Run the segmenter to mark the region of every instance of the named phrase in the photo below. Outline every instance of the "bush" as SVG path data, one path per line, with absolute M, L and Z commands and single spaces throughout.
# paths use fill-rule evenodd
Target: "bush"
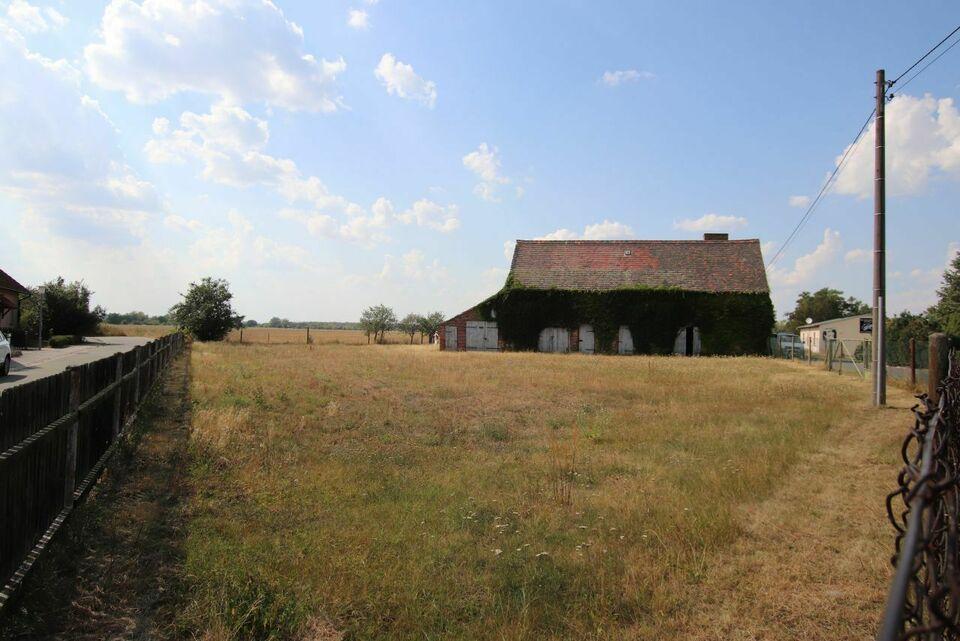
M 52 348 L 62 348 L 82 343 L 83 341 L 83 337 L 78 335 L 54 335 L 49 340 L 49 346 Z

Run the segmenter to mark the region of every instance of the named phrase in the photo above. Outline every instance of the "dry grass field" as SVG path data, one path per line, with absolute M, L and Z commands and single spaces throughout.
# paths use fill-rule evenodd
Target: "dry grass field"
M 528 354 L 446 353 L 418 346 L 194 344 L 191 363 L 193 490 L 184 552 L 188 586 L 177 623 L 178 634 L 213 641 L 240 639 L 802 639 L 872 638 L 885 590 L 892 534 L 884 519 L 883 496 L 895 481 L 897 443 L 908 425 L 909 395 L 892 389 L 890 411 L 869 409 L 867 386 L 857 379 L 763 358 L 697 359 Z
M 243 343 L 297 344 L 306 344 L 307 336 L 307 329 L 292 329 L 261 327 L 243 328 Z M 367 338 L 364 333 L 358 330 L 343 330 L 311 329 L 309 333 L 311 344 L 339 344 L 354 345 L 367 344 Z M 410 340 L 409 336 L 401 332 L 391 331 L 386 333 L 384 341 L 388 344 L 409 344 Z M 227 338 L 227 342 L 240 342 L 240 330 L 232 330 Z M 419 344 L 419 334 L 414 341 Z
M 173 326 L 165 325 L 116 325 L 101 323 L 100 328 L 101 335 L 106 336 L 120 336 L 157 338 L 168 334 L 176 330 Z

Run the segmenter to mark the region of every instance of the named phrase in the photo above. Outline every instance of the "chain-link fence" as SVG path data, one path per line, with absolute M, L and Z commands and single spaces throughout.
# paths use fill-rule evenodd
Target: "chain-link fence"
M 920 402 L 914 409 L 914 424 L 902 447 L 903 467 L 898 476 L 899 488 L 887 497 L 887 515 L 896 530 L 894 562 L 896 571 L 878 641 L 890 641 L 910 639 L 939 640 L 960 640 L 960 493 L 957 486 L 960 481 L 960 364 L 957 352 L 951 352 L 946 377 L 938 388 L 939 401 L 935 404 L 925 395 L 918 396 Z

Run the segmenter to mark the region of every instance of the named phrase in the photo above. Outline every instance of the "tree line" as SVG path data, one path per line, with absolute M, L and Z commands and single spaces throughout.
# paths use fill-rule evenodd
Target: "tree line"
M 411 313 L 398 320 L 397 316 L 393 309 L 381 304 L 363 310 L 359 323 L 361 330 L 365 333 L 368 342 L 384 343 L 386 331 L 399 331 L 409 336 L 412 345 L 416 334 L 420 333 L 420 342 L 423 343 L 425 336 L 431 344 L 445 318 L 443 312 L 434 312 L 424 315 Z

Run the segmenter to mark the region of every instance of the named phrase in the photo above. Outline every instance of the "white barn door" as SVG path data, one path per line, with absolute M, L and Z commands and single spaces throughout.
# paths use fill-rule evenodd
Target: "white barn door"
M 698 327 L 690 326 L 679 329 L 675 340 L 674 351 L 674 355 L 691 356 L 696 356 L 700 354 L 701 348 L 700 333 Z
M 539 337 L 538 346 L 539 351 L 546 352 L 560 353 L 569 351 L 569 331 L 565 328 L 544 328 L 541 332 Z
M 579 331 L 579 351 L 583 353 L 593 354 L 595 351 L 595 338 L 594 331 L 591 325 L 585 324 L 580 326 Z
M 457 328 L 453 325 L 449 325 L 445 327 L 445 350 L 458 350 L 457 341 Z
M 466 326 L 466 350 L 493 351 L 498 350 L 498 330 L 495 322 L 487 321 L 467 321 Z
M 634 347 L 633 338 L 629 327 L 624 325 L 619 327 L 618 340 L 618 354 L 634 354 Z

